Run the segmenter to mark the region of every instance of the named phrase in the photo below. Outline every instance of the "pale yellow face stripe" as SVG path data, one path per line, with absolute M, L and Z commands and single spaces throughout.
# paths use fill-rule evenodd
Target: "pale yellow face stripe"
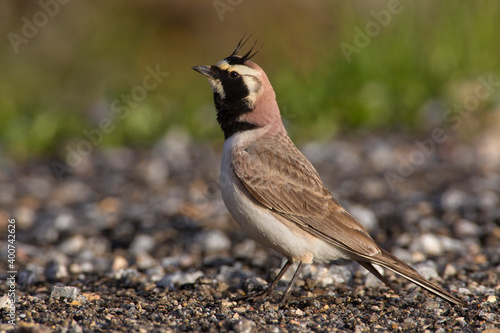
M 261 74 L 259 72 L 249 67 L 242 65 L 230 65 L 226 60 L 222 60 L 215 65 L 222 70 L 231 71 L 235 71 L 242 75 L 245 83 L 249 91 L 249 94 L 246 99 L 249 105 L 249 106 L 253 106 L 256 100 L 261 87 L 258 78 Z M 218 93 L 222 97 L 220 98 L 225 98 L 225 92 L 223 88 L 222 83 L 217 79 L 211 79 L 209 81 L 212 87 L 213 91 Z
M 241 74 L 242 75 L 249 75 L 258 77 L 259 76 L 259 72 L 247 66 L 236 64 L 238 65 L 231 65 L 225 60 L 223 60 L 219 62 L 215 65 L 218 67 L 222 70 L 232 71 L 232 70 L 237 72 Z

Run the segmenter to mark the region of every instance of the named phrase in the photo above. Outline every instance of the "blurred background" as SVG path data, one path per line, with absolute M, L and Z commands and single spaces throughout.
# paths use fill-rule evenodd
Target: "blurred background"
M 444 276 L 448 290 L 458 290 L 464 298 L 499 295 L 500 237 L 500 1 L 433 0 L 269 1 L 259 0 L 155 1 L 0 0 L 0 236 L 15 222 L 19 295 L 23 297 L 20 321 L 44 323 L 49 328 L 78 321 L 85 331 L 110 330 L 107 308 L 129 306 L 123 295 L 142 295 L 133 301 L 139 308 L 159 296 L 183 304 L 184 291 L 189 299 L 200 299 L 196 293 L 217 295 L 202 281 L 217 280 L 223 293 L 213 299 L 252 290 L 255 278 L 277 275 L 281 259 L 258 246 L 231 220 L 220 194 L 219 173 L 223 136 L 216 121 L 212 92 L 205 78 L 191 69 L 192 65 L 212 65 L 230 55 L 244 34 L 252 36 L 241 52 L 263 45 L 253 60 L 265 70 L 275 90 L 285 124 L 292 139 L 318 171 L 335 198 L 362 223 L 380 245 L 410 264 L 424 264 L 428 277 Z M 304 275 L 306 289 L 364 279 L 364 271 L 335 265 L 330 268 L 311 266 Z M 89 290 L 110 303 L 88 303 L 90 311 L 75 317 L 75 308 L 68 302 L 48 301 L 54 282 Z M 485 321 L 498 323 L 498 296 L 491 301 L 472 303 L 466 318 L 436 320 L 466 330 L 465 321 L 486 330 Z M 153 305 L 146 323 L 157 322 L 162 329 L 187 320 L 174 307 Z M 0 237 L 0 258 L 7 258 L 7 244 L 7 237 Z M 350 288 L 342 291 L 346 298 L 339 304 L 349 305 L 354 298 Z M 185 331 L 206 331 L 208 326 L 176 326 Z M 436 318 L 438 308 L 424 304 L 429 312 L 421 318 Z M 398 323 L 412 315 L 386 311 Z M 366 302 L 367 315 L 345 316 L 355 318 L 372 318 L 373 307 Z M 0 296 L 7 293 L 8 284 L 0 284 Z M 151 331 L 148 325 L 127 331 Z M 119 315 L 131 319 L 128 308 Z M 0 277 L 7 259 L 0 260 Z M 156 314 L 162 306 L 168 313 Z M 367 277 L 366 287 L 374 286 Z
M 0 5 L 0 32 L 4 39 L 0 47 L 0 148 L 3 155 L 20 161 L 39 156 L 58 156 L 63 159 L 71 149 L 92 150 L 112 146 L 149 147 L 171 129 L 185 129 L 192 137 L 219 145 L 224 139 L 216 123 L 211 91 L 205 79 L 191 69 L 192 65 L 213 64 L 230 54 L 243 34 L 252 34 L 248 47 L 256 40 L 263 47 L 254 59 L 267 73 L 277 93 L 278 102 L 292 138 L 298 142 L 330 139 L 340 134 L 378 131 L 429 131 L 437 127 L 445 127 L 466 138 L 472 138 L 486 126 L 497 124 L 500 95 L 500 2 L 492 0 L 478 2 L 464 1 L 329 1 L 315 2 L 293 1 L 283 2 L 232 0 L 217 0 L 193 3 L 179 0 L 163 1 L 90 1 L 44 0 L 39 1 L 1 0 Z M 91 142 L 92 146 L 78 145 L 83 139 Z

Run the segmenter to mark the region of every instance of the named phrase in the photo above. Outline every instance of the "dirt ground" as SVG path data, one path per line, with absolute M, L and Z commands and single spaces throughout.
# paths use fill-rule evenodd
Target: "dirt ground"
M 220 152 L 193 140 L 179 130 L 166 136 L 150 150 L 112 149 L 83 157 L 63 174 L 55 174 L 53 160 L 38 160 L 20 164 L 3 160 L 0 176 L 0 234 L 9 234 L 9 224 L 15 224 L 15 242 L 1 236 L 1 279 L 6 281 L 15 269 L 15 283 L 0 284 L 0 332 L 169 332 L 173 331 L 270 332 L 352 331 L 359 332 L 395 331 L 410 332 L 500 332 L 500 169 L 499 146 L 492 148 L 486 137 L 466 144 L 450 138 L 438 144 L 430 138 L 410 139 L 398 134 L 383 137 L 372 135 L 357 139 L 345 138 L 333 142 L 305 144 L 299 147 L 316 167 L 335 197 L 364 224 L 379 244 L 467 303 L 467 307 L 452 306 L 399 277 L 388 275 L 399 291 L 391 291 L 354 262 L 337 262 L 330 265 L 311 265 L 305 269 L 287 303 L 280 307 L 276 302 L 291 277 L 287 274 L 273 297 L 261 302 L 248 301 L 243 296 L 263 290 L 285 262 L 246 237 L 230 218 L 220 196 L 218 177 Z M 16 301 L 13 308 L 8 295 L 13 289 Z M 14 324 L 9 324 L 12 309 Z M 8 244 L 16 248 L 9 253 Z

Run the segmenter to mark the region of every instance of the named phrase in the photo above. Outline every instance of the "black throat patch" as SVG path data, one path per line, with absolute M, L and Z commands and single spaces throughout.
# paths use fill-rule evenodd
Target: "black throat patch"
M 212 66 L 211 69 L 213 71 L 215 78 L 221 82 L 223 93 L 224 94 L 214 91 L 214 100 L 217 113 L 217 120 L 224 133 L 225 139 L 238 132 L 257 128 L 256 125 L 246 122 L 239 121 L 240 116 L 253 110 L 249 105 L 246 99 L 249 95 L 249 91 L 244 81 L 242 76 L 235 78 L 231 78 L 228 71 L 222 70 L 216 66 Z

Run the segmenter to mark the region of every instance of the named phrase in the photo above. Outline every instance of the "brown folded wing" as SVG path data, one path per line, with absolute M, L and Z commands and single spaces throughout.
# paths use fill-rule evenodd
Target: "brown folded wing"
M 333 198 L 331 194 L 324 186 L 317 172 L 311 164 L 295 146 L 288 137 L 275 136 L 267 138 L 262 138 L 239 150 L 233 152 L 232 160 L 235 172 L 248 191 L 259 203 L 295 223 L 303 229 L 331 244 L 359 257 L 370 257 L 381 252 L 379 248 L 361 225 Z

